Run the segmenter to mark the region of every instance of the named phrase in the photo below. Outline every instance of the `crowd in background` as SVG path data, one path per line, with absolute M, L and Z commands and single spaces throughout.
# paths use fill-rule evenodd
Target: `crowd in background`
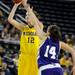
M 12 44 L 14 43 L 9 44 L 11 43 L 7 43 L 12 40 L 12 41 L 16 41 L 14 40 L 18 41 L 20 37 L 20 35 L 18 34 L 20 34 L 18 30 L 15 30 L 17 29 L 13 27 L 8 23 L 7 19 L 5 19 L 1 10 L 0 9 L 0 75 L 17 75 L 17 64 L 18 60 L 19 48 L 18 49 L 19 44 L 18 46 L 14 45 Z M 7 40 L 6 43 L 2 42 L 1 41 L 3 40 Z
M 18 46 L 16 45 L 15 45 L 8 43 L 9 44 L 5 43 L 7 44 L 1 43 L 0 44 L 0 75 L 17 75 L 18 58 L 19 50 L 19 44 Z M 4 19 L 4 17 L 2 12 L 0 9 L 0 39 L 3 39 L 11 41 L 11 40 L 15 41 L 16 39 L 16 41 L 20 40 L 20 34 L 21 34 L 18 30 L 8 23 L 7 19 Z M 70 54 L 66 52 L 65 53 L 62 49 L 61 52 L 60 50 L 61 54 L 59 58 L 60 59 L 60 63 L 62 67 L 64 70 L 64 75 L 71 75 L 72 71 L 72 59 Z M 62 40 L 68 44 L 72 47 L 75 48 L 75 36 L 72 34 L 62 34 Z

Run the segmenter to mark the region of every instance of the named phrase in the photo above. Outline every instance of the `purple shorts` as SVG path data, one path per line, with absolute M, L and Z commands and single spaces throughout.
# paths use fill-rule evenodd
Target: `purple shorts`
M 55 67 L 52 66 L 51 68 L 51 65 L 49 69 L 49 64 L 45 69 L 45 66 L 43 66 L 40 68 L 39 69 L 39 75 L 63 75 L 63 71 L 64 72 L 62 68 L 60 66 L 58 67 L 53 66 Z M 53 68 L 52 69 L 52 67 L 53 67 Z

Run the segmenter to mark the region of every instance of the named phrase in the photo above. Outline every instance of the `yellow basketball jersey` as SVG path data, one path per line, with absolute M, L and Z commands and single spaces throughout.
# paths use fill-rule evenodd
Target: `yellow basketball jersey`
M 38 75 L 38 71 L 37 62 L 37 55 L 39 44 L 39 38 L 36 34 L 36 32 L 34 28 L 25 27 L 23 31 L 22 32 L 20 44 L 20 49 L 21 53 L 19 57 L 18 68 L 18 75 Z
M 25 27 L 23 31 L 22 32 L 20 44 L 20 51 L 26 54 L 35 54 L 35 56 L 37 52 L 36 51 L 38 50 L 39 42 L 39 38 L 36 34 L 36 32 L 34 28 Z

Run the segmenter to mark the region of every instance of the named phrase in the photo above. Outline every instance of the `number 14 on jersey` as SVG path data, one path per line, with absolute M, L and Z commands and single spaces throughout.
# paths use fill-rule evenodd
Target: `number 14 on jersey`
M 57 58 L 55 57 L 56 55 L 56 50 L 55 52 L 56 48 L 55 46 L 50 47 L 48 44 L 46 47 L 46 51 L 44 55 L 46 57 L 48 57 L 48 54 L 51 54 L 51 58 L 53 59 Z

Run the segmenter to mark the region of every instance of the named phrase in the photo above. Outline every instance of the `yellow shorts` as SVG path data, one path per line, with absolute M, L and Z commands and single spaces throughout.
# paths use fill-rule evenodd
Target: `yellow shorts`
M 35 55 L 30 55 L 20 54 L 18 64 L 18 75 L 38 75 L 38 69 L 37 64 L 37 60 Z

